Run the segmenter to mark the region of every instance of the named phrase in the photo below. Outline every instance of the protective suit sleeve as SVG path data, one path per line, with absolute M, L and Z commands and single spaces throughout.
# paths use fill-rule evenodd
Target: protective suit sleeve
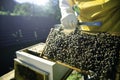
M 70 29 L 74 28 L 77 24 L 77 17 L 75 15 L 73 10 L 72 9 L 72 8 L 69 3 L 68 0 L 59 0 L 59 5 L 61 12 L 61 21 L 60 19 L 62 26 L 63 24 L 64 28 Z

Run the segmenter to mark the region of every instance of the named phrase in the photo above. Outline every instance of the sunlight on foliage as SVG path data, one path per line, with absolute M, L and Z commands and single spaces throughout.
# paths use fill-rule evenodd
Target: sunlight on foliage
M 54 16 L 57 18 L 55 19 L 60 19 L 61 16 L 59 6 L 59 1 L 57 0 L 50 0 L 45 4 L 44 5 L 44 6 L 37 5 L 34 3 L 26 3 L 28 2 L 20 3 L 15 3 L 15 5 L 13 5 L 13 10 L 7 10 L 9 9 L 5 10 L 4 8 L 4 11 L 1 7 L 0 11 L 0 15 L 4 15 L 15 16 L 44 16 L 45 17 L 50 16 Z M 2 6 L 3 8 L 5 7 L 3 6 Z

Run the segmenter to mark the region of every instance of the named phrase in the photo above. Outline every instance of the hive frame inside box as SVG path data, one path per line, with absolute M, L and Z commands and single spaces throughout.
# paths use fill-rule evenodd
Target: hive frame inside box
M 42 58 L 32 55 L 22 51 L 16 51 L 17 59 L 18 59 L 23 62 L 27 64 L 29 64 L 29 66 L 33 66 L 48 73 L 49 74 L 48 77 L 49 79 L 47 80 L 61 80 L 65 75 L 66 74 L 69 72 L 70 72 L 71 69 L 62 65 L 56 63 L 48 60 L 46 60 Z
M 22 61 L 20 61 L 20 60 L 16 58 L 15 60 L 14 58 L 14 62 L 15 74 L 15 79 L 18 80 L 48 80 L 48 76 L 50 74 L 46 72 L 37 68 L 34 66 L 32 66 Z

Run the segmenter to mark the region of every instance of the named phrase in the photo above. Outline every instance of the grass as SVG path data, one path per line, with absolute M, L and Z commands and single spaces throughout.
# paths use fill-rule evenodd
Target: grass
M 74 70 L 66 80 L 83 80 L 82 77 L 82 76 L 79 72 L 75 71 Z

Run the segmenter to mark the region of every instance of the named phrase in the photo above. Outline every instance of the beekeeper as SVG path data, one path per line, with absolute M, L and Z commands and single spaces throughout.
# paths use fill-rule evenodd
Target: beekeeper
M 93 27 L 89 26 L 81 26 L 82 30 L 88 31 L 92 31 L 95 32 L 93 31 L 105 32 L 114 33 L 118 34 L 120 31 L 120 0 L 61 0 L 59 1 L 60 5 L 59 4 L 61 11 L 62 18 L 61 16 L 61 22 L 64 26 L 66 28 L 73 28 L 77 25 L 77 21 L 79 18 L 79 21 L 84 22 L 93 22 L 98 21 L 102 22 L 102 26 L 101 27 L 91 26 Z M 74 13 L 73 9 L 71 8 L 75 5 L 77 5 L 79 7 L 80 11 L 80 14 L 77 18 L 76 15 Z
M 59 0 L 59 4 L 61 12 L 61 24 L 65 27 L 63 28 L 69 29 L 73 29 L 77 26 L 78 20 L 81 22 L 94 22 L 99 21 L 97 22 L 102 22 L 102 25 L 100 27 L 83 25 L 82 24 L 81 28 L 83 31 L 96 32 L 106 32 L 117 35 L 120 35 L 120 0 Z M 75 12 L 74 14 L 73 7 L 75 4 L 79 9 L 80 11 L 78 16 L 76 18 Z M 117 72 L 120 73 L 120 66 L 118 67 L 117 68 Z M 117 75 L 118 77 L 118 74 Z

